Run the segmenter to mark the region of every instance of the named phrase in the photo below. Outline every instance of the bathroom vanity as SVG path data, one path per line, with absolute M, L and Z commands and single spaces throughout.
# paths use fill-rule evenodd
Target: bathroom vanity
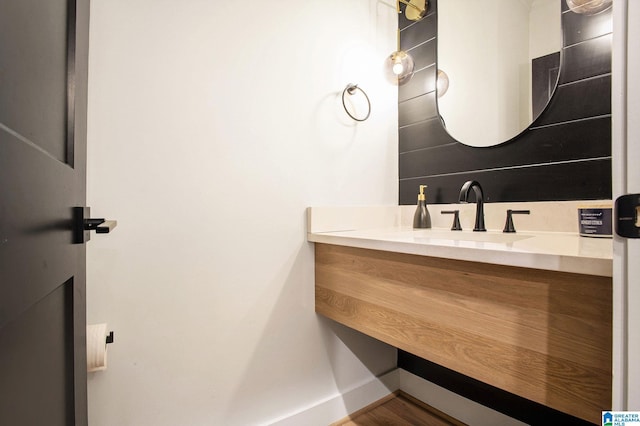
M 580 237 L 576 232 L 532 231 L 525 228 L 538 227 L 550 210 L 546 203 L 527 203 L 533 218 L 520 220 L 521 228 L 514 234 L 502 234 L 495 214 L 487 214 L 489 232 L 469 232 L 469 214 L 461 210 L 464 231 L 449 231 L 438 211 L 452 206 L 430 206 L 434 229 L 414 230 L 410 225 L 411 206 L 367 208 L 310 208 L 308 240 L 315 243 L 315 288 L 316 312 L 412 354 L 493 386 L 591 422 L 599 422 L 601 411 L 611 408 L 612 320 L 612 240 Z

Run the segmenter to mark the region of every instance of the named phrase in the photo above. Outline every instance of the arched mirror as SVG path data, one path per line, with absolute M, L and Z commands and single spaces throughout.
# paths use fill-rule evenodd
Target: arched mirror
M 438 69 L 438 111 L 449 134 L 463 144 L 476 147 L 485 147 L 500 144 L 516 136 L 530 125 L 544 109 L 556 86 L 560 63 L 560 51 L 562 47 L 561 0 L 438 0 L 438 13 L 437 65 Z M 444 79 L 448 79 L 448 86 L 445 93 Z

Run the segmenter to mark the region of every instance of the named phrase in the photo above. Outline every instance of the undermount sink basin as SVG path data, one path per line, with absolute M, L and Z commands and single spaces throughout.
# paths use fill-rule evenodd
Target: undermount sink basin
M 423 230 L 418 230 L 408 231 L 413 233 L 414 241 L 431 241 L 435 240 L 460 241 L 483 242 L 490 243 L 503 244 L 512 243 L 521 240 L 532 238 L 532 236 L 513 233 L 505 233 L 492 231 L 484 232 L 462 231 L 456 231 L 438 230 L 427 229 Z

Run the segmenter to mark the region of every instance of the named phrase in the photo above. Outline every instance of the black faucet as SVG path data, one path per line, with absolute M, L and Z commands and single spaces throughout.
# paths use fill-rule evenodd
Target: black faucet
M 483 196 L 483 191 L 481 185 L 476 181 L 468 181 L 464 183 L 461 189 L 459 198 L 459 202 L 463 203 L 467 203 L 468 201 L 470 190 L 473 189 L 475 194 L 476 210 L 475 225 L 473 231 L 486 231 L 484 220 L 484 214 L 483 205 L 484 201 Z

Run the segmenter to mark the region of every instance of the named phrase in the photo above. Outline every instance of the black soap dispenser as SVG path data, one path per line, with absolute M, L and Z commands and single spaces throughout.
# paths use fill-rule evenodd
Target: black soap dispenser
M 431 220 L 429 212 L 426 205 L 426 198 L 424 193 L 424 189 L 428 186 L 426 185 L 420 185 L 420 191 L 418 197 L 417 209 L 414 215 L 413 228 L 431 228 Z

